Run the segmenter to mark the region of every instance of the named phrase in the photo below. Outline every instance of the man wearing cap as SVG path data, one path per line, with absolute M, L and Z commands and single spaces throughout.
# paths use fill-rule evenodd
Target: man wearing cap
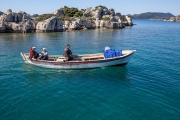
M 39 53 L 38 53 L 34 50 L 36 50 L 36 47 L 32 47 L 30 50 L 30 57 L 33 58 L 37 59 L 39 57 Z
M 46 48 L 43 48 L 42 52 L 41 53 L 41 58 L 39 59 L 44 60 L 48 60 L 48 54 L 46 50 Z
M 70 49 L 70 45 L 69 44 L 65 47 L 64 52 L 64 56 L 66 60 L 66 61 L 70 61 L 74 59 L 73 58 L 72 51 Z

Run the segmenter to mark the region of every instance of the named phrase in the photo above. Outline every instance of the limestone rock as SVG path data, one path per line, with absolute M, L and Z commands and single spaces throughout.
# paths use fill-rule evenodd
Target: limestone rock
M 23 21 L 18 23 L 12 22 L 7 22 L 6 25 L 6 31 L 9 32 L 23 32 L 25 29 L 26 33 L 28 31 L 33 32 L 31 31 L 35 31 L 36 27 L 36 24 L 34 20 L 30 20 L 24 19 Z
M 103 9 L 103 15 L 110 15 L 110 13 L 108 9 Z
M 87 7 L 84 13 L 84 16 L 87 17 L 93 16 L 92 15 L 92 7 L 88 7 L 88 9 Z
M 163 21 L 170 22 L 180 22 L 180 15 L 178 16 L 171 17 L 170 19 L 167 19 Z
M 176 18 L 175 17 L 171 17 L 170 20 L 171 22 L 175 22 L 176 20 Z
M 9 8 L 6 12 L 6 14 L 8 14 L 12 13 L 12 10 L 10 9 Z
M 91 20 L 89 20 L 77 19 L 76 21 L 79 25 L 80 26 L 81 26 L 87 29 L 94 29 L 94 27 Z
M 117 18 L 115 16 L 111 16 L 110 18 L 110 22 L 117 22 Z
M 8 9 L 6 12 L 5 21 L 8 22 L 14 22 L 14 14 L 13 14 L 11 9 Z
M 14 17 L 12 13 L 10 13 L 6 15 L 6 22 L 14 22 Z
M 117 16 L 116 15 L 117 22 L 122 23 L 123 23 L 121 17 Z
M 87 21 L 85 25 L 85 28 L 90 29 L 94 29 L 95 27 L 93 24 Z
M 0 15 L 3 15 L 4 13 L 0 11 Z
M 53 31 L 51 32 L 56 31 L 63 31 L 63 23 L 60 19 L 55 16 L 52 17 L 44 21 L 37 23 L 36 30 L 37 28 L 37 32 L 38 31 L 48 32 Z
M 118 22 L 114 22 L 106 21 L 101 20 L 100 23 L 100 28 L 113 29 L 118 29 L 123 28 L 122 23 Z
M 105 22 L 106 21 L 102 20 L 100 22 L 100 27 L 103 28 L 105 27 Z
M 64 16 L 64 11 L 61 9 L 59 9 L 54 12 L 52 13 L 59 16 Z
M 177 22 L 179 22 L 180 20 L 180 15 L 175 17 Z
M 24 26 L 24 28 L 25 26 L 27 30 L 32 30 L 36 29 L 36 24 L 34 20 L 30 19 L 24 19 L 20 24 Z
M 28 14 L 23 14 L 22 20 L 25 19 L 32 19 L 30 15 Z
M 119 16 L 117 17 L 121 18 L 121 13 L 116 13 L 115 17 L 116 16 Z
M 111 29 L 117 29 L 122 28 L 121 23 L 117 22 L 112 22 L 106 21 L 104 26 L 106 27 L 104 28 Z
M 103 15 L 103 11 L 101 7 L 97 7 L 99 8 L 93 13 L 95 15 L 93 16 L 95 19 L 99 18 L 97 19 L 101 19 Z
M 4 32 L 5 28 L 5 23 L 3 15 L 1 16 L 0 17 L 0 33 L 1 31 Z
M 67 29 L 69 26 L 70 22 L 69 21 L 65 21 L 64 23 L 64 27 Z
M 125 17 L 127 21 L 129 26 L 132 26 L 133 24 L 131 17 L 128 15 L 125 16 Z
M 23 31 L 23 25 L 21 24 L 13 23 L 10 25 L 13 31 Z
M 71 23 L 69 25 L 69 29 L 76 30 L 81 29 L 79 25 L 76 21 L 71 21 Z
M 32 19 L 30 15 L 23 11 L 21 11 L 17 13 L 18 17 L 18 21 L 20 22 L 24 20 L 25 19 Z
M 102 20 L 96 19 L 95 24 L 96 28 L 100 28 L 100 21 Z
M 115 16 L 115 10 L 111 8 L 110 10 L 109 8 L 109 10 L 111 16 Z
M 31 20 L 32 19 L 30 15 L 25 12 L 21 11 L 18 13 L 13 13 L 10 9 L 6 11 L 8 12 L 5 13 L 7 13 L 5 17 L 5 21 L 8 22 L 16 22 L 17 23 L 23 21 L 25 19 Z

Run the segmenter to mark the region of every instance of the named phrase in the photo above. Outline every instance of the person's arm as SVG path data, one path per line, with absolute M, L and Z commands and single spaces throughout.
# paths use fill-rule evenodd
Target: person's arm
M 64 49 L 64 53 L 65 61 L 68 61 L 68 56 L 69 58 L 68 54 L 68 50 L 66 49 Z

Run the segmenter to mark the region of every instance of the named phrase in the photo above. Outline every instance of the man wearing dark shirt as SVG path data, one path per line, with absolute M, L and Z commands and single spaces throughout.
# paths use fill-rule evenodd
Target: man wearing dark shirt
M 65 47 L 64 52 L 64 56 L 67 61 L 69 61 L 73 60 L 72 50 L 71 52 L 70 47 L 70 45 L 69 44 Z

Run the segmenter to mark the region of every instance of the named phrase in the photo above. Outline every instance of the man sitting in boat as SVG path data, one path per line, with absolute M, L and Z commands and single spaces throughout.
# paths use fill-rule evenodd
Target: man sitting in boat
M 72 51 L 70 49 L 70 45 L 69 44 L 65 47 L 64 52 L 64 56 L 66 60 L 66 61 L 70 61 L 74 59 L 73 58 Z
M 31 47 L 30 52 L 30 57 L 36 59 L 40 56 L 38 52 L 34 51 L 36 50 L 36 47 Z
M 44 49 L 42 50 L 40 59 L 43 60 L 48 60 L 48 54 L 46 50 L 46 48 L 42 48 Z

